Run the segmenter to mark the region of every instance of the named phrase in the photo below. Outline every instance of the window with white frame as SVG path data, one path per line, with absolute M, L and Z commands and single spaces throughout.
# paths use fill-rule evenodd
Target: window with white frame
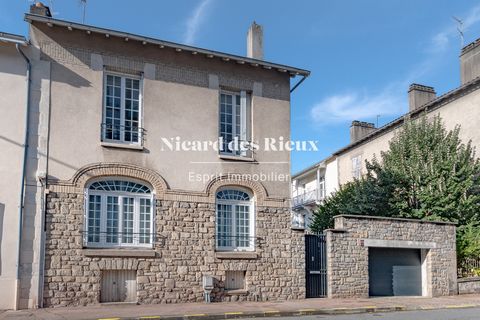
M 153 211 L 153 196 L 149 187 L 137 182 L 122 180 L 113 178 L 106 180 L 102 180 L 91 183 L 86 190 L 84 244 L 88 247 L 117 247 L 121 246 L 132 247 L 152 247 L 153 243 L 153 236 L 154 232 L 153 227 L 154 216 Z
M 246 91 L 234 92 L 221 91 L 220 96 L 220 114 L 219 125 L 221 142 L 220 149 L 220 153 L 223 154 L 237 156 L 247 156 L 247 151 L 249 143 L 248 122 L 248 99 Z
M 141 77 L 127 76 L 111 73 L 105 73 L 104 86 L 104 104 L 102 130 L 102 141 L 130 144 L 141 144 L 142 140 L 141 113 Z
M 254 219 L 253 200 L 247 192 L 241 190 L 228 188 L 217 192 L 216 197 L 216 248 L 220 251 L 252 251 L 255 249 L 254 226 Z
M 353 178 L 358 179 L 361 177 L 361 170 L 362 166 L 361 161 L 362 158 L 361 155 L 356 155 L 358 156 L 352 157 L 352 174 Z

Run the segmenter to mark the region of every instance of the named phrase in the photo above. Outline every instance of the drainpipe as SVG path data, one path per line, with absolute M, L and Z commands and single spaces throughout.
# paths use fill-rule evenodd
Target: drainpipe
M 21 245 L 23 224 L 24 204 L 25 184 L 26 174 L 27 156 L 28 148 L 29 126 L 30 95 L 31 77 L 30 79 L 31 69 L 31 63 L 30 61 L 20 48 L 20 44 L 16 44 L 16 49 L 26 62 L 27 68 L 26 74 L 27 84 L 26 88 L 27 92 L 26 96 L 25 115 L 25 133 L 23 146 L 24 150 L 23 155 L 22 170 L 21 183 L 19 203 L 19 210 L 18 214 L 19 218 L 18 225 L 17 257 L 16 268 L 16 278 L 15 282 L 16 286 L 15 299 L 15 310 L 19 309 L 20 285 L 20 267 Z

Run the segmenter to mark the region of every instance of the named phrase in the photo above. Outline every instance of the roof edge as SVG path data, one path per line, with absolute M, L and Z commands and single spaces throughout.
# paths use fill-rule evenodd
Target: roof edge
M 288 72 L 292 76 L 300 75 L 306 77 L 310 76 L 310 71 L 303 69 L 275 63 L 221 52 L 197 47 L 177 43 L 153 38 L 116 30 L 109 29 L 92 26 L 69 21 L 52 18 L 30 13 L 25 13 L 25 21 L 30 23 L 33 21 L 54 25 L 97 33 L 124 38 L 128 38 L 130 40 L 135 40 L 171 48 L 181 51 L 183 50 L 207 55 L 208 56 L 221 58 L 225 61 L 233 60 L 240 64 L 244 64 L 247 63 L 253 66 L 261 66 L 266 69 L 275 69 L 280 72 L 286 73 Z
M 17 44 L 26 45 L 28 44 L 28 42 L 24 36 L 10 33 L 4 32 L 0 32 L 0 41 L 13 43 Z

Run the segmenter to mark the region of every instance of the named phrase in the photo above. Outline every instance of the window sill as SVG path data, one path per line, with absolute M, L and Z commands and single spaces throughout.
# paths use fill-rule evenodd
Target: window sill
M 223 160 L 235 161 L 244 162 L 255 162 L 255 159 L 250 157 L 239 156 L 227 155 L 223 154 L 219 154 L 219 156 L 218 157 Z
M 224 292 L 228 295 L 248 295 L 248 290 L 242 289 L 236 289 L 234 290 L 227 290 Z
M 108 142 L 101 142 L 101 144 L 100 144 L 102 147 L 111 148 L 127 149 L 132 150 L 142 150 L 145 148 L 141 145 L 137 145 L 120 143 Z
M 259 255 L 255 252 L 215 252 L 215 257 L 218 259 L 257 259 Z
M 83 254 L 86 256 L 110 257 L 155 257 L 156 253 L 153 249 L 116 249 L 118 248 L 112 249 L 97 249 L 87 248 L 82 250 Z

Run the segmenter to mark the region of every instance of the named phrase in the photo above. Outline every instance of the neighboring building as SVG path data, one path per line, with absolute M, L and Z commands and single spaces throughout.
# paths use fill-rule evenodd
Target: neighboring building
M 0 119 L 0 147 L 2 151 L 0 155 L 0 283 L 0 309 L 13 308 L 20 287 L 19 280 L 20 275 L 17 271 L 19 262 L 18 248 L 20 235 L 19 218 L 22 213 L 21 193 L 23 193 L 24 169 L 26 165 L 27 157 L 32 155 L 25 153 L 26 115 L 28 75 L 28 66 L 20 51 L 28 51 L 25 37 L 21 36 L 0 32 L 0 86 L 1 90 L 0 101 L 1 114 Z M 24 232 L 31 232 L 30 239 L 34 233 L 28 221 L 23 226 Z M 31 246 L 29 250 L 24 252 L 21 258 L 26 258 L 32 250 Z M 33 269 L 27 264 L 22 264 L 22 269 Z M 31 189 L 30 185 L 31 179 L 27 179 L 27 188 Z M 28 144 L 35 143 L 30 138 Z
M 338 188 L 337 173 L 337 163 L 335 157 L 330 157 L 317 163 L 310 167 L 292 175 L 292 214 L 295 227 L 301 229 L 305 228 L 308 233 L 310 224 L 313 222 L 313 215 L 315 211 L 327 196 L 333 193 Z
M 291 228 L 290 201 L 290 155 L 288 151 L 232 150 L 228 147 L 231 141 L 260 143 L 266 138 L 290 137 L 290 79 L 295 76 L 308 77 L 309 71 L 263 61 L 262 28 L 254 23 L 249 31 L 249 57 L 242 57 L 106 29 L 53 19 L 47 7 L 36 3 L 25 17 L 30 27 L 30 46 L 27 53 L 32 69 L 29 128 L 21 127 L 24 112 L 26 85 L 25 62 L 10 43 L 2 51 L 0 82 L 13 84 L 5 98 L 2 121 L 1 134 L 10 140 L 1 141 L 9 156 L 1 158 L 2 178 L 2 201 L 3 224 L 0 281 L 15 279 L 15 264 L 9 255 L 14 253 L 18 205 L 22 151 L 22 134 L 29 132 L 27 175 L 25 187 L 20 289 L 17 298 L 0 299 L 3 308 L 86 305 L 102 302 L 172 303 L 204 301 L 205 283 L 213 301 L 297 299 L 305 297 L 304 233 Z M 196 151 L 203 141 L 220 143 L 220 151 L 207 147 L 205 151 Z M 192 141 L 195 146 L 183 151 L 173 150 L 182 141 Z M 275 177 L 259 183 L 252 177 L 264 173 L 275 173 Z M 213 279 L 213 288 L 208 288 L 209 279 Z
M 456 125 L 461 125 L 460 136 L 465 143 L 471 140 L 472 144 L 476 149 L 477 155 L 480 150 L 480 131 L 478 127 L 478 119 L 480 119 L 480 54 L 480 39 L 463 48 L 460 56 L 461 78 L 461 86 L 437 98 L 434 88 L 417 84 L 411 84 L 408 91 L 409 103 L 409 112 L 395 120 L 379 128 L 375 128 L 374 124 L 357 121 L 353 121 L 350 130 L 350 144 L 334 153 L 330 157 L 299 173 L 292 176 L 293 199 L 300 194 L 306 194 L 298 185 L 318 184 L 322 180 L 326 186 L 326 195 L 330 194 L 346 183 L 360 177 L 366 173 L 365 160 L 372 160 L 375 154 L 379 158 L 381 151 L 388 150 L 390 141 L 406 120 L 418 118 L 425 114 L 429 117 L 440 116 L 448 130 L 454 129 Z M 293 211 L 305 214 L 308 228 L 308 213 L 312 212 L 312 206 L 298 206 L 294 200 Z M 319 169 L 319 175 L 314 175 L 318 168 L 325 168 L 325 163 L 331 163 L 330 170 L 327 164 L 326 169 Z M 326 176 L 322 176 L 323 170 L 326 172 Z M 305 182 L 304 177 L 311 177 Z M 301 211 L 304 207 L 309 209 Z M 296 220 L 302 220 L 298 216 Z

